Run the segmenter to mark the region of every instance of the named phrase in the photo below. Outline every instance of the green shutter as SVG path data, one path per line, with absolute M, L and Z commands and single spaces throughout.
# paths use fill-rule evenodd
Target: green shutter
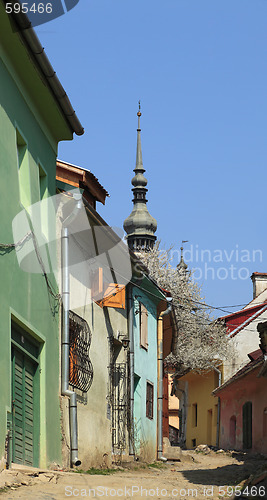
M 13 420 L 13 461 L 17 463 L 23 463 L 23 358 L 18 352 L 14 352 L 13 357 Z
M 36 365 L 33 361 L 13 347 L 12 349 L 13 385 L 12 393 L 13 397 L 12 405 L 13 411 L 13 451 L 12 456 L 13 462 L 29 465 L 33 465 L 34 463 L 33 453 L 34 447 L 34 401 L 35 397 L 34 384 L 34 377 L 36 370 Z
M 25 421 L 25 463 L 31 465 L 33 464 L 33 453 L 34 431 L 34 414 L 33 409 L 34 399 L 33 380 L 35 371 L 32 363 L 25 359 Z

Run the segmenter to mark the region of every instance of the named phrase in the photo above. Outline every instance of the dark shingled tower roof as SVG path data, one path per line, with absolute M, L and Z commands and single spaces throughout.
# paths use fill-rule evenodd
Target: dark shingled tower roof
M 135 174 L 131 182 L 133 186 L 132 190 L 134 195 L 133 202 L 134 205 L 131 214 L 124 220 L 124 229 L 127 234 L 127 240 L 129 248 L 133 250 L 137 250 L 141 249 L 148 250 L 153 248 L 156 238 L 155 234 L 157 227 L 157 222 L 149 213 L 146 205 L 147 201 L 146 196 L 147 190 L 146 186 L 147 184 L 147 180 L 144 176 L 145 168 L 144 170 L 142 158 L 140 119 L 141 115 L 140 106 L 140 100 L 139 103 L 139 110 L 137 114 L 138 118 L 137 139 L 136 166 L 134 170 Z

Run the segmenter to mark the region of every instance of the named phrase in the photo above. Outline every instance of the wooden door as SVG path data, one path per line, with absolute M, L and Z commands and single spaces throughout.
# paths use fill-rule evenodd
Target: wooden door
M 28 465 L 34 465 L 34 455 L 35 415 L 35 396 L 34 379 L 36 372 L 37 364 L 17 349 L 12 346 L 12 434 L 13 438 L 12 443 L 12 462 Z
M 243 449 L 248 449 L 252 448 L 252 403 L 250 402 L 246 402 L 243 406 L 242 417 L 243 415 Z

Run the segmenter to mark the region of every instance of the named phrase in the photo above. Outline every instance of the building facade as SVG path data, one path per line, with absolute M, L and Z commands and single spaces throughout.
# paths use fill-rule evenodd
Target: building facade
M 219 430 L 218 413 L 218 399 L 212 396 L 212 391 L 219 386 L 219 372 L 212 370 L 201 374 L 190 372 L 179 379 L 176 391 L 177 396 L 186 404 L 181 403 L 181 408 L 186 414 L 185 443 L 186 447 L 190 449 L 201 444 L 205 444 L 215 446 L 219 444 L 217 443 Z M 186 391 L 185 399 L 183 392 Z
M 249 354 L 250 361 L 246 365 L 214 392 L 215 396 L 220 398 L 221 404 L 221 423 L 220 446 L 225 449 L 233 449 L 256 453 L 266 453 L 267 449 L 267 402 L 266 397 L 267 381 L 265 377 L 260 376 L 261 369 L 264 363 L 262 351 L 259 349 Z
M 71 199 L 75 189 L 82 194 L 82 211 L 78 213 L 69 228 L 69 293 L 70 297 L 69 318 L 69 389 L 76 394 L 77 404 L 78 437 L 77 442 L 78 452 L 77 456 L 84 469 L 110 466 L 113 461 L 125 459 L 129 449 L 128 416 L 129 405 L 128 394 L 128 326 L 126 296 L 126 282 L 121 283 L 119 271 L 131 279 L 131 265 L 127 247 L 122 243 L 96 211 L 96 204 L 101 201 L 104 205 L 108 193 L 90 171 L 63 161 L 57 161 L 57 187 L 62 196 Z M 70 449 L 72 445 L 70 433 L 69 408 L 68 396 L 61 396 L 61 402 L 63 421 L 63 456 L 65 465 L 70 465 Z M 61 353 L 64 332 L 61 323 Z M 59 246 L 58 257 L 60 261 L 62 253 Z M 59 268 L 63 267 L 61 261 Z
M 158 425 L 162 425 L 162 421 L 159 420 L 158 409 L 158 386 L 159 382 L 158 375 L 158 323 L 157 306 L 161 300 L 165 299 L 164 295 L 151 281 L 147 276 L 144 276 L 138 287 L 132 286 L 133 316 L 134 358 L 134 400 L 133 423 L 134 442 L 135 454 L 141 456 L 144 460 L 151 461 L 157 459 L 158 429 Z
M 35 57 L 36 47 L 42 47 L 33 30 L 29 28 L 26 34 L 5 11 L 3 2 L 0 6 L 0 80 L 1 94 L 0 117 L 0 159 L 2 192 L 0 206 L 2 224 L 0 240 L 1 291 L 0 368 L 2 387 L 0 394 L 0 464 L 9 466 L 12 461 L 17 463 L 45 467 L 61 461 L 61 441 L 59 393 L 58 302 L 57 287 L 54 274 L 44 274 L 37 244 L 31 218 L 31 206 L 55 194 L 55 175 L 57 148 L 59 140 L 71 140 L 74 132 L 81 134 L 83 130 L 75 116 L 72 125 L 67 116 L 71 108 L 70 104 L 63 109 L 41 67 L 46 57 L 44 51 L 38 62 Z M 25 234 L 24 227 L 17 228 L 16 234 L 20 233 L 19 241 L 14 239 L 12 231 L 16 225 L 13 221 L 21 211 L 31 230 Z M 55 222 L 43 220 L 42 230 L 46 239 L 52 238 L 55 233 Z M 33 253 L 27 270 L 18 264 L 20 255 Z M 51 63 L 46 59 L 46 70 L 52 71 Z M 61 85 L 57 79 L 52 82 Z M 31 273 L 31 267 L 36 269 Z

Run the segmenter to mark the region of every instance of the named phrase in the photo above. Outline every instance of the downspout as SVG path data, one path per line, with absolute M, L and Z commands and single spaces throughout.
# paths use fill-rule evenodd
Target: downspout
M 76 193 L 72 195 L 76 203 L 75 207 L 70 215 L 63 221 L 62 226 L 62 299 L 63 304 L 62 311 L 62 340 L 61 363 L 61 391 L 63 396 L 69 396 L 69 411 L 70 433 L 71 459 L 71 466 L 77 466 L 81 464 L 81 462 L 78 457 L 78 436 L 77 413 L 77 401 L 76 392 L 69 390 L 69 313 L 70 293 L 69 262 L 69 235 L 68 226 L 77 216 L 82 206 L 82 194 Z
M 157 452 L 158 460 L 164 461 L 168 460 L 163 456 L 163 434 L 162 430 L 163 420 L 163 317 L 171 312 L 172 306 L 172 302 L 171 304 L 172 298 L 167 298 L 168 304 L 167 309 L 159 314 L 158 321 L 158 450 Z
M 132 289 L 132 285 L 129 283 L 127 287 L 128 311 L 128 327 L 129 337 L 130 343 L 129 341 L 130 355 L 129 353 L 130 358 L 129 362 L 130 366 L 129 365 L 130 373 L 130 418 L 129 441 L 129 455 L 133 456 L 135 455 L 134 436 L 134 341 L 133 318 L 133 304 Z
M 216 447 L 219 448 L 219 439 L 220 421 L 220 397 L 218 397 L 218 404 L 217 419 L 217 423 L 216 440 Z M 222 378 L 222 374 L 220 370 L 217 368 L 213 366 L 214 371 L 215 371 L 218 373 L 219 377 L 219 383 L 218 387 L 222 386 L 221 385 Z

